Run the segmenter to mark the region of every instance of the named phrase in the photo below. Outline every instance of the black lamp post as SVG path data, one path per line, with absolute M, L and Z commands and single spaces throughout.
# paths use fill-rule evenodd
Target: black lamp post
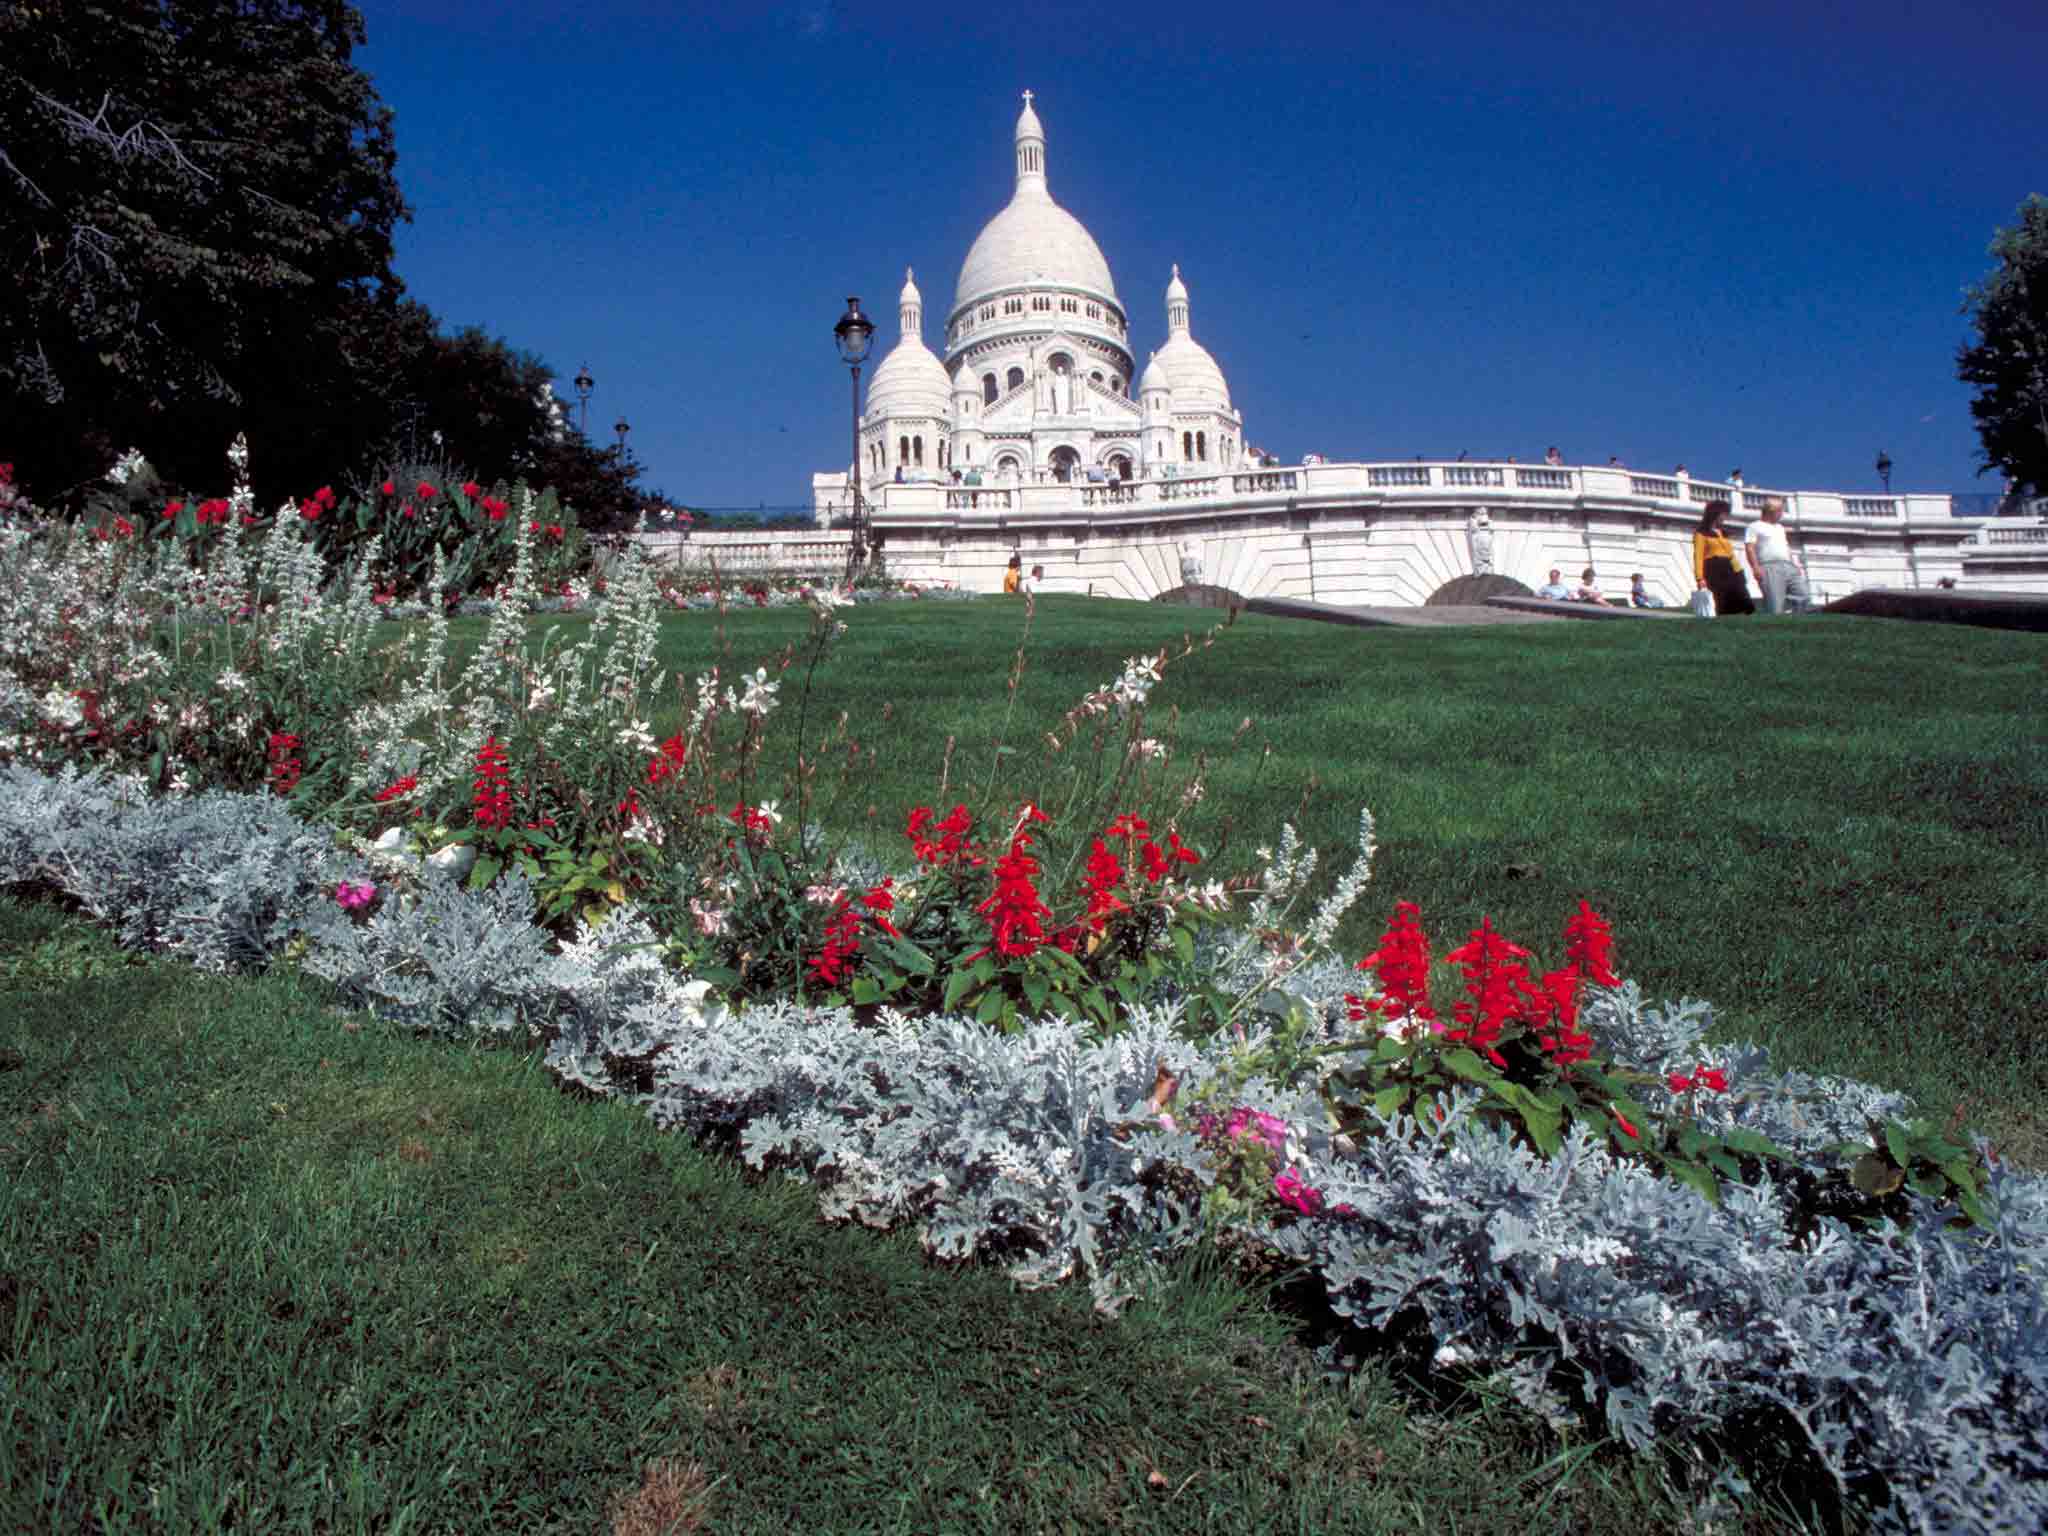
M 587 437 L 587 410 L 588 400 L 594 389 L 594 381 L 590 375 L 586 363 L 580 367 L 578 374 L 573 378 L 572 383 L 579 400 L 579 433 Z
M 1875 462 L 1875 467 L 1886 493 L 1890 494 L 1892 462 L 1888 454 L 1881 448 Z
M 617 450 L 622 461 L 625 456 L 627 435 L 631 429 L 627 420 L 621 415 L 614 424 L 614 430 L 617 436 Z
M 864 512 L 860 488 L 860 370 L 871 346 L 875 330 L 873 323 L 859 311 L 859 298 L 849 296 L 847 310 L 834 327 L 835 340 L 842 358 L 852 371 L 852 440 L 850 542 L 846 578 L 849 586 L 864 566 L 867 556 Z

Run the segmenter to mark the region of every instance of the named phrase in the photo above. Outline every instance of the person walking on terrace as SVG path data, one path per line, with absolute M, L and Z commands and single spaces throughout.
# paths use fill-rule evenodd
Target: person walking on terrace
M 1692 537 L 1696 588 L 1711 592 L 1716 617 L 1753 614 L 1755 609 L 1741 570 L 1734 559 L 1734 549 L 1726 528 L 1731 505 L 1725 500 L 1715 499 L 1707 503 Z
M 1811 606 L 1811 594 L 1803 571 L 1791 552 L 1788 536 L 1782 525 L 1786 507 L 1782 497 L 1770 496 L 1763 503 L 1760 519 L 1748 529 L 1743 550 L 1763 597 L 1765 614 L 1776 615 L 1786 612 L 1788 600 L 1795 611 L 1803 611 Z

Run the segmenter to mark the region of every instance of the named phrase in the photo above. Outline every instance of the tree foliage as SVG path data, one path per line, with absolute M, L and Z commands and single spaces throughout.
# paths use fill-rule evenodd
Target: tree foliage
M 343 0 L 53 0 L 0 6 L 0 414 L 16 429 L 0 447 L 38 500 L 61 504 L 128 446 L 140 447 L 171 485 L 206 486 L 218 480 L 224 444 L 246 430 L 259 497 L 270 503 L 400 451 L 434 452 L 491 479 L 510 474 L 557 486 L 589 521 L 603 522 L 631 506 L 634 469 L 623 453 L 593 449 L 549 403 L 545 363 L 474 327 L 446 334 L 431 310 L 407 297 L 394 268 L 393 229 L 410 215 L 400 193 L 391 113 L 351 57 L 366 39 L 361 15 Z
M 393 227 L 408 215 L 398 188 L 390 114 L 350 55 L 365 40 L 360 14 L 340 0 L 52 0 L 0 9 L 0 179 L 8 194 L 0 241 L 0 396 L 31 429 L 16 456 L 31 483 L 90 473 L 109 442 L 143 442 L 168 473 L 211 468 L 235 425 L 272 447 L 269 474 L 289 474 L 289 460 L 345 453 L 364 387 L 394 339 Z
M 1971 319 L 1981 339 L 1958 350 L 1958 377 L 1978 390 L 1972 404 L 1986 464 L 2048 493 L 2048 199 L 2036 193 L 2021 203 L 2016 224 L 1998 230 L 1990 249 L 1998 264 L 1989 276 L 1968 288 L 1963 313 Z

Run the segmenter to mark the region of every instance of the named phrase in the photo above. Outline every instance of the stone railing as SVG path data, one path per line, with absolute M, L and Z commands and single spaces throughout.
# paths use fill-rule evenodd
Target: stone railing
M 1374 487 L 1409 486 L 1427 487 L 1432 483 L 1429 467 L 1422 465 L 1383 465 L 1369 467 L 1367 471 L 1368 484 Z
M 1151 476 L 1110 486 L 1099 481 L 1001 481 L 988 487 L 927 482 L 877 486 L 870 507 L 884 521 L 995 513 L 1040 519 L 1144 506 L 1210 504 L 1247 512 L 1349 504 L 1485 506 L 1501 515 L 1519 506 L 1612 509 L 1696 519 L 1703 503 L 1726 499 L 1743 522 L 1758 515 L 1767 497 L 1783 497 L 1791 526 L 1832 522 L 1850 526 L 1952 524 L 1949 496 L 1912 493 L 1872 495 L 1819 491 L 1782 491 L 1636 472 L 1620 466 L 1531 466 L 1440 461 L 1322 464 Z
M 1977 531 L 1976 542 L 1986 546 L 2013 546 L 2037 544 L 2048 545 L 2048 524 L 2037 524 L 2008 527 L 1982 527 Z
M 1004 488 L 959 487 L 946 489 L 945 503 L 948 510 L 982 511 L 987 510 L 1008 510 L 1013 506 L 1015 498 L 1012 490 Z

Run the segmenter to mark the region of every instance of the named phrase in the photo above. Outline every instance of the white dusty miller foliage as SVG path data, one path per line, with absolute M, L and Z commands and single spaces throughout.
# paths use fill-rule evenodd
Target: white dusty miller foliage
M 0 770 L 0 885 L 45 881 L 74 895 L 133 943 L 180 953 L 213 968 L 256 964 L 296 932 L 308 967 L 394 1019 L 458 1038 L 539 1038 L 564 1084 L 641 1103 L 658 1123 L 737 1148 L 750 1163 L 811 1181 L 828 1216 L 917 1230 L 933 1255 L 992 1259 L 1029 1284 L 1085 1275 L 1111 1301 L 1120 1261 L 1200 1241 L 1199 1196 L 1217 1172 L 1195 1137 L 1160 1125 L 1145 1102 L 1163 1065 L 1190 1095 L 1230 1073 L 1232 1044 L 1192 1045 L 1164 1011 L 1138 1011 L 1116 1037 L 1095 1042 L 1067 1023 L 1039 1022 L 1005 1037 L 963 1018 L 885 1019 L 864 1029 L 845 1011 L 772 1003 L 736 1014 L 660 963 L 657 935 L 630 912 L 558 949 L 529 920 L 529 892 L 514 880 L 476 894 L 442 882 L 351 923 L 332 902 L 332 882 L 359 872 L 272 800 L 219 794 L 151 804 L 132 783 Z M 1789 1242 L 1787 1189 L 1766 1179 L 1730 1188 L 1719 1206 L 1610 1152 L 1582 1126 L 1547 1160 L 1472 1117 L 1474 1095 L 1452 1101 L 1441 1124 L 1403 1119 L 1353 1145 L 1327 1135 L 1311 1081 L 1235 1088 L 1229 1100 L 1288 1121 L 1290 1163 L 1323 1197 L 1320 1215 L 1275 1219 L 1248 1234 L 1318 1275 L 1335 1309 L 1362 1331 L 1425 1329 L 1438 1366 L 1490 1373 L 1542 1412 L 1591 1412 L 1633 1446 L 1740 1435 L 1761 1410 L 1794 1427 L 1857 1516 L 1880 1531 L 2035 1534 L 2048 1522 L 2048 1181 L 1994 1166 L 1990 1229 L 1954 1229 L 1923 1203 L 1909 1229 L 1856 1230 L 1824 1218 L 1804 1243 Z M 1700 1112 L 1755 1129 L 1802 1156 L 1908 1106 L 1869 1085 L 1775 1073 L 1757 1047 L 1703 1044 L 1707 1006 L 1649 1007 L 1629 985 L 1595 995 L 1586 1023 L 1619 1058 L 1651 1070 L 1714 1062 L 1732 1090 Z M 1309 865 L 1309 854 L 1285 836 L 1274 859 L 1276 905 Z M 1342 969 L 1308 964 L 1289 976 L 1293 991 L 1348 984 Z

